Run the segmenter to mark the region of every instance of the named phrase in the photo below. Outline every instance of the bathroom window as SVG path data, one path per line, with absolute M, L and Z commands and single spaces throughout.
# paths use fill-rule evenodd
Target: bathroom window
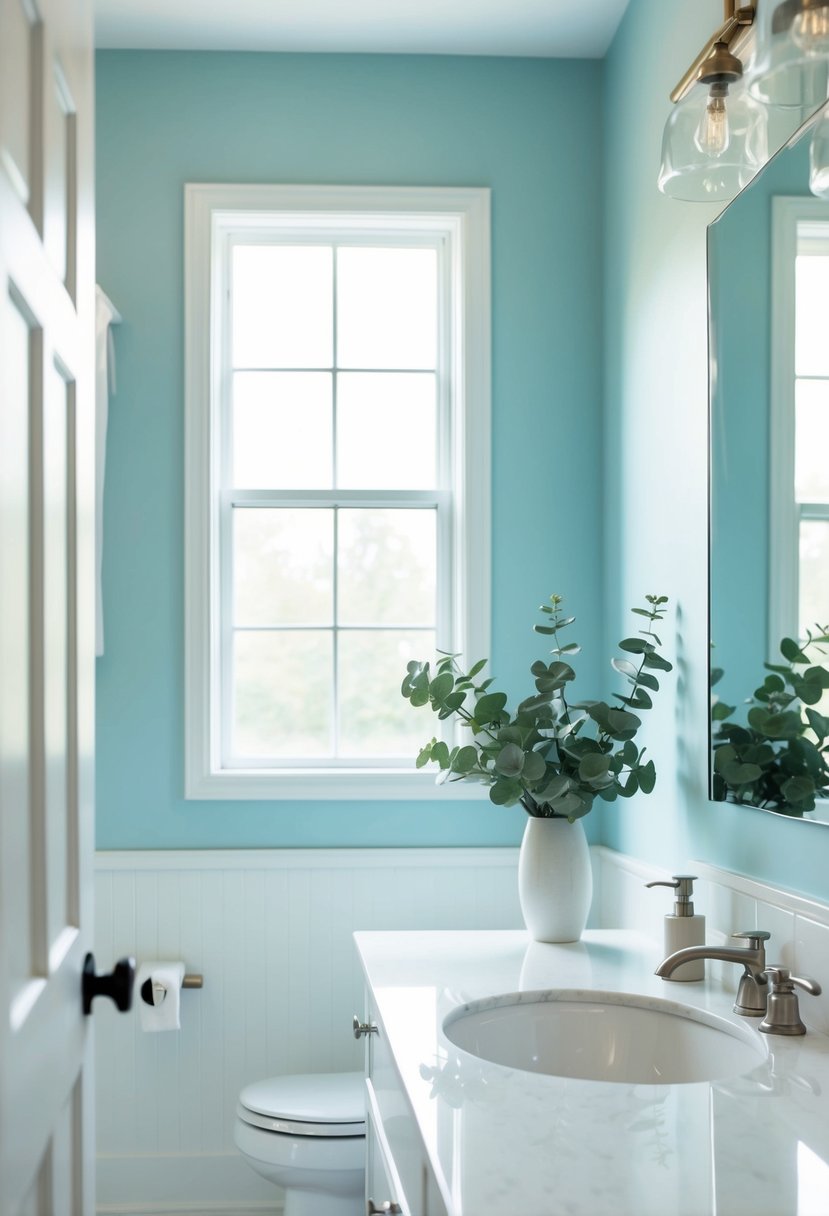
M 489 474 L 489 274 L 488 191 L 188 186 L 186 190 L 187 468 L 186 539 L 186 792 L 191 798 L 427 798 L 435 796 L 434 776 L 413 767 L 419 747 L 435 732 L 435 719 L 414 713 L 399 692 L 407 661 L 447 649 L 478 657 L 488 654 Z
M 829 349 L 826 342 L 826 313 L 829 296 L 829 221 L 826 217 L 826 204 L 814 198 L 774 198 L 774 262 L 772 343 L 771 510 L 770 653 L 777 654 L 781 636 L 805 639 L 807 631 L 829 623 Z

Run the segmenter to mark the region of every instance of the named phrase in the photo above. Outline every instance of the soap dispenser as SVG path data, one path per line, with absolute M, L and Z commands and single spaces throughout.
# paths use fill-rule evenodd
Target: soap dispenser
M 705 916 L 694 914 L 693 887 L 696 876 L 686 875 L 673 875 L 673 881 L 658 881 L 647 883 L 646 887 L 665 886 L 674 889 L 676 893 L 673 915 L 666 915 L 664 921 L 664 948 L 666 957 L 683 948 L 703 945 L 705 940 Z M 669 978 L 673 981 L 695 981 L 705 979 L 705 960 L 687 962 L 676 969 Z

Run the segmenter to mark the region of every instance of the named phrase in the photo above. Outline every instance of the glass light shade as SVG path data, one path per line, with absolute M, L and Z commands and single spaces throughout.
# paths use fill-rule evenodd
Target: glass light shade
M 736 196 L 767 161 L 767 119 L 763 108 L 741 89 L 722 98 L 711 98 L 707 85 L 697 84 L 686 98 L 676 105 L 665 126 L 662 148 L 662 161 L 658 178 L 658 188 L 667 196 L 687 201 L 726 201 Z
M 812 194 L 820 198 L 829 200 L 829 108 L 827 108 L 818 120 L 812 132 L 810 148 L 810 173 L 809 184 Z
M 829 4 L 811 3 L 806 0 L 759 0 L 756 22 L 756 52 L 746 75 L 749 91 L 753 97 L 767 105 L 789 108 L 801 108 L 809 112 L 826 101 L 829 78 Z

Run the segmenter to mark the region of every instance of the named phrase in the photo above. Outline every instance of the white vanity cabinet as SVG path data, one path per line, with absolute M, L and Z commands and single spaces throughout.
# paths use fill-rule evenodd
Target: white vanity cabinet
M 384 1028 L 369 994 L 366 1003 L 366 1024 L 372 1028 L 366 1035 L 366 1151 L 366 1213 L 398 1213 L 402 1216 L 448 1216 L 431 1173 L 415 1120 L 407 1101 L 386 1040 Z
M 368 1190 L 375 1211 L 421 1216 L 694 1216 L 715 1211 L 722 1216 L 801 1216 L 806 1212 L 829 1213 L 829 1125 L 825 1111 L 829 1084 L 829 1037 L 810 1029 L 804 1038 L 780 1036 L 770 1043 L 732 1010 L 733 994 L 713 979 L 694 984 L 666 984 L 653 972 L 661 956 L 658 944 L 625 930 L 587 930 L 578 944 L 531 943 L 523 930 L 459 931 L 359 932 L 354 936 L 368 991 L 367 1019 L 377 1028 L 367 1040 Z M 589 1080 L 503 1065 L 455 1046 L 443 1030 L 447 1017 L 477 1002 L 496 1009 L 505 997 L 548 990 L 621 994 L 621 1004 L 675 1003 L 689 1021 L 722 1023 L 721 1032 L 758 1041 L 759 1060 L 737 1075 L 719 1080 L 649 1084 Z

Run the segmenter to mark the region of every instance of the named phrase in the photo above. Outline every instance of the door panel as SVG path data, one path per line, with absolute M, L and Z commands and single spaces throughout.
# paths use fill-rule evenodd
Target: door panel
M 34 63 L 35 11 L 26 0 L 8 0 L 0 10 L 0 45 L 3 49 L 0 77 L 0 159 L 10 181 L 24 204 L 28 203 L 30 194 L 30 163 L 32 132 L 31 112 L 34 92 L 31 74 Z
M 92 29 L 90 0 L 10 0 L 0 0 L 0 571 L 0 663 L 0 924 L 0 1184 L 0 1213 L 7 1216 L 90 1216 L 94 1208 L 89 1063 L 91 1035 L 81 1007 L 80 976 L 91 933 L 94 700 L 94 271 L 92 163 Z
M 6 935 L 9 999 L 13 1007 L 34 973 L 30 888 L 32 862 L 29 829 L 29 508 L 28 496 L 29 416 L 31 345 L 29 323 L 7 289 L 0 303 L 2 309 L 0 363 L 4 380 L 0 426 L 0 587 L 4 588 L 0 621 L 0 670 L 5 674 L 0 683 L 0 806 L 2 810 L 2 854 L 16 859 L 21 887 L 14 932 Z
M 74 108 L 68 86 L 60 62 L 54 61 L 50 64 L 49 78 L 45 94 L 46 99 L 44 165 L 44 243 L 53 266 L 60 279 L 66 282 L 68 261 L 70 181 L 73 176 L 71 163 L 72 149 L 71 129 Z

